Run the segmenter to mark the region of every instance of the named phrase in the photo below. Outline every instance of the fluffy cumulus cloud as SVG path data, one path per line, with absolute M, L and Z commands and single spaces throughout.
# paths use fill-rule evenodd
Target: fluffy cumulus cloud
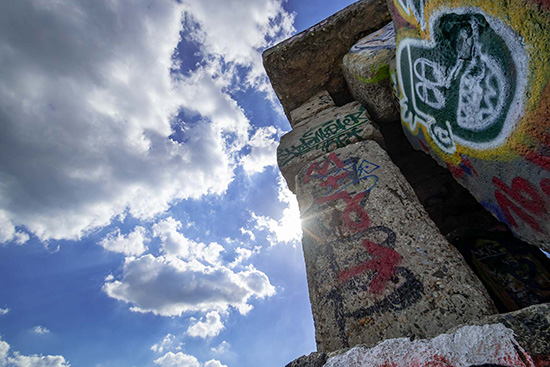
M 204 367 L 228 367 L 220 362 L 221 361 L 215 360 L 210 360 L 204 364 Z
M 147 249 L 146 243 L 148 242 L 146 235 L 146 229 L 140 226 L 136 226 L 133 231 L 126 235 L 121 234 L 120 229 L 118 229 L 106 235 L 98 244 L 109 251 L 120 253 L 130 256 L 140 255 L 144 253 Z
M 161 357 L 155 360 L 154 363 L 160 367 L 201 367 L 199 361 L 193 356 L 185 354 L 180 352 L 176 353 L 169 352 Z
M 169 352 L 163 356 L 155 360 L 154 363 L 160 367 L 228 367 L 217 360 L 211 360 L 203 364 L 199 363 L 196 357 L 179 352 L 177 353 Z
M 182 224 L 170 217 L 153 225 L 153 235 L 161 239 L 160 253 L 156 256 L 152 254 L 147 254 L 140 257 L 126 257 L 121 274 L 117 279 L 111 275 L 106 278 L 103 290 L 110 297 L 131 304 L 134 312 L 149 312 L 165 316 L 178 316 L 185 312 L 205 312 L 212 311 L 225 312 L 231 307 L 244 314 L 252 308 L 248 301 L 253 298 L 265 298 L 275 294 L 275 289 L 271 284 L 266 274 L 256 269 L 251 265 L 245 267 L 241 266 L 239 271 L 219 259 L 219 255 L 223 248 L 217 244 L 204 245 L 186 238 L 181 231 Z
M 69 363 L 63 356 L 57 355 L 37 355 L 25 356 L 16 351 L 10 352 L 10 346 L 7 342 L 0 340 L 0 366 L 3 367 L 70 367 Z
M 247 74 L 246 83 L 261 89 L 267 89 L 267 79 L 263 70 L 261 54 L 259 51 L 276 41 L 288 38 L 295 30 L 293 26 L 294 15 L 288 13 L 282 8 L 280 0 L 234 0 L 218 1 L 184 0 L 183 5 L 186 12 L 192 20 L 188 24 L 189 36 L 200 45 L 201 51 L 215 59 L 220 58 L 226 65 L 239 65 L 249 67 L 251 71 Z
M 158 353 L 162 353 L 170 349 L 174 344 L 175 340 L 175 336 L 171 334 L 167 334 L 163 339 L 162 341 L 151 346 L 150 350 L 151 350 Z
M 194 322 L 187 330 L 187 334 L 192 337 L 204 338 L 204 339 L 216 336 L 223 330 L 224 326 L 221 320 L 221 316 L 218 312 L 212 311 L 207 314 L 205 318 L 198 321 L 192 320 Z
M 6 307 L 7 308 L 0 308 L 0 315 L 5 315 L 9 313 L 10 311 L 10 309 Z
M 211 310 L 226 311 L 230 306 L 238 309 L 241 313 L 245 313 L 251 309 L 248 300 L 253 297 L 262 298 L 273 295 L 275 291 L 266 275 L 252 267 L 239 272 L 235 272 L 227 267 L 221 266 L 208 266 L 195 260 L 188 262 L 172 257 L 146 255 L 139 258 L 130 257 L 124 262 L 122 277 L 118 280 L 111 277 L 107 278 L 103 288 L 107 295 L 118 300 L 133 304 L 132 310 L 139 312 L 151 312 L 165 316 L 178 316 L 184 312 L 199 311 L 205 312 Z
M 153 225 L 153 235 L 161 239 L 161 251 L 168 256 L 175 256 L 188 261 L 193 259 L 205 262 L 211 264 L 217 264 L 219 261 L 219 254 L 225 249 L 217 243 L 204 244 L 188 239 L 181 231 L 182 226 L 181 222 L 175 220 L 171 217 L 168 218 L 160 221 Z
M 233 178 L 235 166 L 240 162 L 237 152 L 248 144 L 250 124 L 240 107 L 228 94 L 228 89 L 252 87 L 268 92 L 265 75 L 262 69 L 260 51 L 276 38 L 287 37 L 292 31 L 292 17 L 282 9 L 281 0 L 200 1 L 196 0 L 143 2 L 99 0 L 91 2 L 83 0 L 20 0 L 0 2 L 0 121 L 2 128 L 0 139 L 0 242 L 25 243 L 31 233 L 42 239 L 78 239 L 93 229 L 108 225 L 114 217 L 123 214 L 147 220 L 168 209 L 174 200 L 224 192 Z M 177 74 L 178 62 L 174 52 L 182 36 L 198 44 L 201 54 L 200 65 L 186 74 Z M 140 249 L 124 247 L 127 240 L 115 233 L 109 244 L 120 252 L 137 254 Z M 242 81 L 235 77 L 235 66 L 245 67 Z M 183 132 L 183 138 L 171 139 L 174 125 Z M 195 118 L 190 122 L 178 118 L 182 111 Z M 248 162 L 247 167 L 258 167 L 257 162 Z
M 244 170 L 249 174 L 261 172 L 268 166 L 274 166 L 277 164 L 276 157 L 276 152 L 279 139 L 281 132 L 271 126 L 269 127 L 259 128 L 252 136 L 248 144 L 251 153 L 242 158 L 242 165 Z

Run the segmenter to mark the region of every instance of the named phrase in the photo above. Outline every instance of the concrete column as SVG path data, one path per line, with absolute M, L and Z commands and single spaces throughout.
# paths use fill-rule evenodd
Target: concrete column
M 371 346 L 387 338 L 404 337 L 433 337 L 454 326 L 478 317 L 494 313 L 494 307 L 482 285 L 465 263 L 460 254 L 442 236 L 418 201 L 412 189 L 382 148 L 373 140 L 349 145 L 319 158 L 304 166 L 296 177 L 296 186 L 304 233 L 303 244 L 310 297 L 315 325 L 318 351 L 331 351 L 359 344 Z

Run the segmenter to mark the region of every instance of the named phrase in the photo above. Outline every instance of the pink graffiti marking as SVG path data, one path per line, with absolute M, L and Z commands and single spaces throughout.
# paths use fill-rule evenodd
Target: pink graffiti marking
M 371 270 L 377 272 L 370 284 L 370 291 L 376 294 L 380 294 L 396 271 L 396 266 L 400 264 L 402 260 L 402 256 L 398 252 L 391 248 L 379 245 L 369 240 L 365 239 L 361 243 L 368 253 L 370 253 L 374 257 L 364 263 L 342 271 L 338 275 L 338 279 L 342 282 L 347 281 L 356 276 Z

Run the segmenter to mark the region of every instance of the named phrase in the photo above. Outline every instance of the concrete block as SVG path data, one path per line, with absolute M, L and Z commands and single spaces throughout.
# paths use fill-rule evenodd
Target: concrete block
M 442 367 L 536 367 L 530 357 L 521 347 L 514 337 L 513 331 L 500 324 L 495 325 L 473 326 L 465 326 L 450 334 L 443 334 L 431 340 L 416 340 L 412 341 L 408 338 L 404 338 L 388 340 L 371 349 L 356 347 L 345 353 L 329 358 L 323 367 L 385 367 L 389 366 Z
M 342 58 L 359 39 L 381 28 L 391 20 L 385 0 L 360 0 L 312 27 L 267 50 L 263 54 L 264 66 L 274 89 L 290 121 L 290 112 L 302 105 L 314 95 L 323 90 L 327 90 L 339 106 L 353 101 L 345 82 L 341 67 Z
M 475 318 L 494 313 L 494 306 L 480 282 L 465 263 L 461 255 L 443 237 L 428 216 L 399 170 L 375 141 L 367 141 L 346 146 L 316 160 L 303 168 L 296 177 L 298 199 L 304 232 L 303 245 L 311 303 L 315 325 L 318 351 L 325 352 L 360 344 L 372 346 L 387 338 L 406 337 L 433 337 L 453 326 Z
M 292 120 L 292 126 L 296 127 L 299 126 L 300 122 L 305 120 L 316 115 L 320 112 L 328 108 L 335 106 L 332 98 L 327 91 L 321 91 L 321 92 L 312 97 L 301 106 L 295 109 L 290 112 L 291 122 Z
M 396 59 L 402 124 L 412 145 L 427 152 L 443 166 L 448 167 L 458 181 L 497 218 L 507 225 L 520 239 L 550 251 L 550 49 L 548 38 L 550 31 L 550 8 L 548 1 L 536 0 L 459 0 L 455 1 L 429 0 L 390 0 L 391 11 L 396 29 L 397 48 Z
M 277 150 L 278 165 L 291 191 L 295 192 L 295 177 L 301 168 L 322 155 L 352 143 L 365 140 L 374 140 L 383 146 L 383 138 L 377 128 L 372 124 L 369 116 L 364 107 L 357 102 L 354 102 L 341 107 L 331 107 L 308 119 L 281 138 L 281 142 Z
M 352 96 L 365 107 L 375 122 L 399 121 L 399 104 L 395 103 L 392 90 L 390 66 L 395 57 L 395 35 L 393 23 L 389 23 L 378 31 L 365 37 L 352 47 L 350 51 L 344 56 L 342 65 L 343 73 Z

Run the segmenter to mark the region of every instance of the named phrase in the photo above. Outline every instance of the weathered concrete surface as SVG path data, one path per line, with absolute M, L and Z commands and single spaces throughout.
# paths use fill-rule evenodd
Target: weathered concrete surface
M 352 101 L 343 76 L 341 68 L 342 58 L 359 39 L 379 29 L 391 20 L 385 0 L 363 0 L 355 3 L 314 26 L 267 50 L 263 54 L 264 66 L 274 89 L 290 121 L 290 112 L 303 104 L 312 96 L 323 90 L 327 90 L 333 98 L 338 106 Z
M 465 187 L 497 218 L 508 225 L 517 237 L 550 251 L 550 45 L 547 38 L 550 33 L 550 8 L 547 0 L 422 0 L 391 0 L 391 8 L 397 35 L 397 69 L 402 122 L 411 143 L 415 148 L 425 151 L 450 170 L 458 181 Z
M 295 177 L 303 167 L 322 155 L 330 152 L 349 144 L 365 140 L 374 140 L 383 146 L 383 138 L 377 128 L 372 124 L 369 116 L 364 107 L 357 102 L 353 102 L 344 106 L 330 108 L 308 119 L 281 138 L 281 142 L 277 150 L 278 165 L 291 191 L 295 192 Z
M 328 91 L 324 90 L 312 97 L 301 106 L 295 109 L 290 112 L 290 117 L 292 122 L 292 126 L 295 128 L 299 126 L 301 122 L 315 115 L 328 108 L 336 106 L 335 105 L 333 100 Z
M 352 96 L 365 107 L 375 122 L 387 122 L 399 120 L 399 105 L 395 101 L 391 83 L 390 66 L 395 59 L 395 35 L 393 23 L 390 22 L 380 30 L 365 37 L 352 47 L 348 53 L 344 56 L 342 65 L 343 73 Z
M 310 297 L 315 325 L 318 351 L 332 351 L 361 343 L 372 346 L 384 339 L 407 336 L 433 337 L 453 326 L 494 312 L 494 307 L 485 290 L 456 250 L 450 246 L 428 217 L 409 185 L 384 151 L 373 140 L 346 146 L 315 161 L 301 170 L 296 179 L 304 235 L 303 244 Z
M 500 324 L 495 325 L 473 326 L 465 326 L 450 334 L 443 334 L 431 340 L 416 340 L 412 341 L 408 338 L 392 339 L 386 341 L 371 349 L 356 347 L 343 354 L 329 358 L 324 367 L 385 367 L 389 366 L 426 367 L 459 367 L 492 366 L 515 367 L 535 367 L 533 361 L 514 338 L 513 331 Z
M 328 357 L 326 353 L 321 353 L 315 352 L 305 356 L 303 356 L 288 364 L 284 367 L 323 367 L 325 364 Z
M 467 325 L 461 325 L 453 328 L 445 333 L 456 337 L 441 336 L 431 341 L 423 340 L 415 345 L 431 346 L 436 348 L 436 354 L 440 357 L 444 357 L 440 350 L 448 350 L 452 347 L 455 352 L 461 350 L 459 335 L 466 335 L 466 341 L 474 348 L 468 352 L 476 358 L 475 366 L 490 363 L 497 364 L 493 357 L 511 344 L 520 348 L 513 348 L 525 352 L 528 356 L 524 356 L 519 365 L 513 364 L 514 358 L 499 363 L 503 366 L 515 367 L 525 365 L 539 367 L 550 367 L 550 304 L 541 304 L 510 313 L 492 315 L 471 322 Z M 400 366 L 444 367 L 459 366 L 447 358 L 426 362 L 425 358 L 398 363 L 398 353 L 409 353 L 412 358 L 419 348 L 403 339 L 396 340 L 389 340 L 373 349 L 364 348 L 355 348 L 353 352 L 348 349 L 329 354 L 332 363 L 340 362 L 353 355 L 357 355 L 357 361 L 374 356 L 383 357 L 382 350 L 389 349 L 387 356 L 392 362 L 384 366 Z M 324 353 L 312 353 L 307 358 L 303 357 L 294 361 L 291 367 L 310 367 L 331 366 L 328 364 L 320 364 L 320 361 L 326 361 L 328 356 Z M 479 336 L 480 331 L 483 337 L 480 345 L 474 337 Z M 503 344 L 503 339 L 494 340 L 494 336 L 502 335 L 507 342 Z M 512 331 L 514 339 L 509 339 Z M 461 364 L 460 366 L 470 366 L 470 364 Z M 483 328 L 471 328 L 478 325 Z M 423 359 L 424 365 L 418 362 Z M 377 360 L 370 358 L 369 362 Z M 503 326 L 509 330 L 502 330 Z M 489 340 L 485 337 L 489 333 Z M 498 351 L 491 348 L 499 348 Z M 388 348 L 393 345 L 394 349 Z M 313 365 L 312 361 L 318 363 Z
M 479 325 L 499 323 L 514 331 L 515 338 L 520 345 L 531 357 L 537 367 L 546 367 L 550 366 L 550 304 L 546 303 L 525 308 L 521 310 L 504 314 L 497 314 L 482 318 L 478 321 L 469 323 L 471 325 Z M 459 328 L 458 327 L 451 330 L 450 333 Z

